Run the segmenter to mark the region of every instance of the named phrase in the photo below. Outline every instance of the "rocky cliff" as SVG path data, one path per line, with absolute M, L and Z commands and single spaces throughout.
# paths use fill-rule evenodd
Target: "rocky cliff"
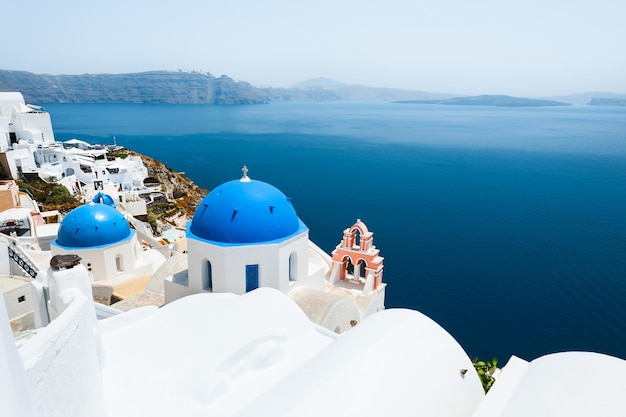
M 110 156 L 122 157 L 126 155 L 139 155 L 148 171 L 148 181 L 154 184 L 159 184 L 161 190 L 165 195 L 165 200 L 153 203 L 148 208 L 148 220 L 155 230 L 162 229 L 164 225 L 170 225 L 182 227 L 192 218 L 196 208 L 208 193 L 208 191 L 198 186 L 183 173 L 174 171 L 173 169 L 158 161 L 145 155 L 126 149 L 110 153 Z
M 248 83 L 235 81 L 227 76 L 215 77 L 208 73 L 173 71 L 157 71 L 127 74 L 99 74 L 65 75 L 35 74 L 23 71 L 12 71 L 0 70 L 0 91 L 21 91 L 28 103 L 157 103 L 180 104 L 259 104 L 265 101 L 262 93 Z
M 139 154 L 147 168 L 149 177 L 156 179 L 160 184 L 168 200 L 180 208 L 188 219 L 192 218 L 197 206 L 208 193 L 208 191 L 199 187 L 182 172 L 177 172 L 160 162 L 144 155 Z
M 419 91 L 371 87 L 347 84 L 332 80 L 321 78 L 301 82 L 290 88 L 257 88 L 244 81 L 235 81 L 227 76 L 215 77 L 209 73 L 177 71 L 158 71 L 124 74 L 98 74 L 64 75 L 38 74 L 22 71 L 0 70 L 0 91 L 21 91 L 28 103 L 36 104 L 55 103 L 156 103 L 179 104 L 259 104 L 274 101 L 380 101 L 422 99 L 441 99 L 453 97 L 451 95 L 430 93 Z

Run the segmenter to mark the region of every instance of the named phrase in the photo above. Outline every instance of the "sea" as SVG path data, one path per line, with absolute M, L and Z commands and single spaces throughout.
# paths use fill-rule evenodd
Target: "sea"
M 160 160 L 208 190 L 224 182 L 242 177 L 242 165 L 248 166 L 250 178 L 271 183 L 290 197 L 300 218 L 310 228 L 310 238 L 329 253 L 340 242 L 343 230 L 361 218 L 374 233 L 374 243 L 383 257 L 387 308 L 412 308 L 425 314 L 445 328 L 471 357 L 498 358 L 502 365 L 513 354 L 528 361 L 551 352 L 578 350 L 600 352 L 626 359 L 626 108 L 586 106 L 523 108 L 351 102 L 280 103 L 242 106 L 130 104 L 47 104 L 57 141 L 78 138 L 93 143 L 121 145 Z

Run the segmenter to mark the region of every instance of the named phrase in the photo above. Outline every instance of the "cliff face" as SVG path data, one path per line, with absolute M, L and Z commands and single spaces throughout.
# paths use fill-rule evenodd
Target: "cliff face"
M 148 220 L 156 231 L 162 230 L 165 225 L 175 226 L 184 228 L 187 222 L 192 219 L 197 207 L 209 191 L 198 186 L 183 173 L 175 171 L 161 162 L 147 156 L 128 149 L 124 149 L 110 153 L 109 155 L 123 158 L 129 155 L 140 156 L 148 172 L 148 178 L 146 182 L 157 185 L 164 194 L 166 198 L 156 201 L 148 207 Z
M 208 191 L 199 187 L 183 173 L 174 171 L 162 163 L 144 155 L 138 154 L 141 158 L 148 171 L 148 176 L 157 180 L 161 185 L 162 189 L 166 196 L 168 202 L 175 204 L 178 208 L 189 220 L 192 218 L 197 206 L 208 193 Z
M 157 103 L 180 104 L 259 104 L 265 101 L 260 91 L 245 82 L 237 82 L 226 76 L 217 78 L 208 73 L 158 71 L 128 74 L 99 74 L 65 75 L 35 74 L 29 72 L 0 70 L 0 91 L 21 91 L 28 103 Z
M 178 104 L 259 104 L 274 101 L 382 101 L 416 99 L 445 99 L 452 95 L 397 89 L 368 87 L 357 85 L 350 85 L 327 79 L 310 80 L 296 84 L 293 88 L 257 88 L 244 81 L 235 81 L 227 76 L 215 77 L 208 73 L 173 71 L 158 71 L 124 74 L 98 74 L 64 75 L 37 74 L 22 71 L 0 70 L 0 91 L 21 91 L 28 103 L 38 104 L 53 103 L 155 103 Z

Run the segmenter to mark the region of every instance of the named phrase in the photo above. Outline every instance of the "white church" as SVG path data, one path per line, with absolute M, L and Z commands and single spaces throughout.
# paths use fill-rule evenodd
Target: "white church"
M 187 295 L 204 292 L 243 294 L 260 287 L 270 287 L 289 295 L 313 321 L 338 333 L 349 329 L 369 315 L 384 309 L 385 285 L 382 281 L 382 258 L 372 242 L 373 235 L 360 220 L 343 234 L 354 236 L 352 242 L 342 241 L 335 250 L 342 252 L 339 260 L 334 260 L 309 240 L 309 230 L 299 218 L 289 198 L 271 184 L 249 178 L 244 166 L 242 179 L 230 181 L 215 188 L 199 205 L 187 229 L 188 272 L 169 277 L 164 281 L 165 301 L 170 302 Z M 350 253 L 345 251 L 348 244 Z
M 156 269 L 165 262 L 164 256 L 156 249 L 144 249 L 139 242 L 136 230 L 130 227 L 129 223 L 122 213 L 115 208 L 116 204 L 110 196 L 100 194 L 93 199 L 101 202 L 82 205 L 68 213 L 60 224 L 57 236 L 50 244 L 50 255 L 78 255 L 87 269 L 92 282 L 94 299 L 108 305 L 116 294 L 133 293 L 146 286 Z
M 185 266 L 172 268 L 182 257 L 172 256 L 159 268 L 170 272 L 160 283 L 167 303 L 163 307 L 145 306 L 98 321 L 91 287 L 98 274 L 121 274 L 128 268 L 141 269 L 142 262 L 133 252 L 137 247 L 134 232 L 103 202 L 81 207 L 66 215 L 51 246 L 55 254 L 48 270 L 40 272 L 31 285 L 39 329 L 14 341 L 3 300 L 0 296 L 0 416 L 8 416 L 230 416 L 319 416 L 323 415 L 504 417 L 525 416 L 623 416 L 626 406 L 626 360 L 588 352 L 567 352 L 548 355 L 529 362 L 513 356 L 498 373 L 496 382 L 486 396 L 469 356 L 452 336 L 431 319 L 414 310 L 384 308 L 383 259 L 373 242 L 373 235 L 360 220 L 345 230 L 333 254 L 326 254 L 309 240 L 308 230 L 285 195 L 272 185 L 251 179 L 244 166 L 243 177 L 218 186 L 201 202 L 187 228 L 188 243 Z

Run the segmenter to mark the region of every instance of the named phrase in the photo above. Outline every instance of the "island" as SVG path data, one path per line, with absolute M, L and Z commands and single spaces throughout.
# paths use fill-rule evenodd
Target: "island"
M 610 98 L 598 98 L 594 97 L 589 101 L 588 105 L 595 106 L 615 106 L 626 107 L 626 99 Z
M 410 100 L 394 101 L 391 103 L 408 104 L 430 104 L 453 105 L 478 106 L 513 107 L 538 107 L 561 106 L 569 106 L 572 104 L 568 103 L 550 100 L 523 98 L 504 95 L 478 95 L 480 96 L 458 97 L 441 100 Z

